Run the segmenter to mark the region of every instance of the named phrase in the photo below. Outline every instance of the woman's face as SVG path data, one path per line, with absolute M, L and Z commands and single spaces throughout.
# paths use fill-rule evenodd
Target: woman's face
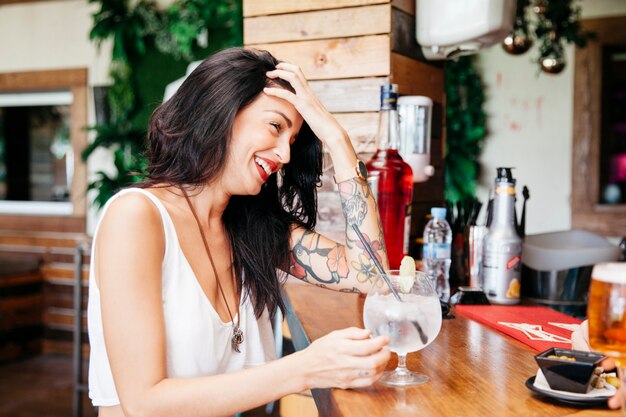
M 270 176 L 282 168 L 290 159 L 290 146 L 294 142 L 303 122 L 302 118 L 293 105 L 284 100 L 261 93 L 254 101 L 239 111 L 234 120 L 229 154 L 222 179 L 222 183 L 229 194 L 234 195 L 254 195 L 259 193 L 262 186 Z

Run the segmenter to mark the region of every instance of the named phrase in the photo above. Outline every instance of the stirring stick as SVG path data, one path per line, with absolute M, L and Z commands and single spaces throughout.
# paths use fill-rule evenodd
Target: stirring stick
M 402 301 L 397 291 L 393 286 L 388 277 L 384 269 L 380 264 L 377 259 L 371 247 L 368 243 L 365 238 L 356 224 L 352 224 L 352 227 L 356 233 L 359 239 L 370 256 L 372 261 L 387 284 L 395 298 L 399 301 Z
M 386 282 L 395 298 L 399 301 L 402 302 L 401 298 L 397 292 L 394 288 L 382 266 L 378 261 L 371 247 L 367 242 L 365 238 L 356 224 L 352 224 L 352 228 L 356 233 L 359 239 L 370 256 L 374 264 L 380 273 L 385 282 Z M 422 343 L 425 345 L 428 339 L 421 326 L 417 321 L 411 321 L 417 330 L 420 337 Z

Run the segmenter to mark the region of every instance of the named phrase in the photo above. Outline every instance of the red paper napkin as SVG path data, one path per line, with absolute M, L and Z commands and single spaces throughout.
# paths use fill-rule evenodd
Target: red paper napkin
M 571 349 L 571 334 L 575 327 L 581 320 L 553 310 L 547 307 L 535 306 L 505 306 L 483 305 L 456 305 L 456 313 L 479 322 L 506 334 L 539 351 L 543 351 L 552 347 L 557 347 Z

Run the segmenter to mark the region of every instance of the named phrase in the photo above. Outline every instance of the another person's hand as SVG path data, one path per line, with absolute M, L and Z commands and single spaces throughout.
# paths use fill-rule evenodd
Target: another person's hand
M 590 347 L 588 329 L 588 321 L 586 320 L 581 323 L 581 325 L 571 334 L 572 350 L 590 351 Z M 623 386 L 614 396 L 609 399 L 608 404 L 611 409 L 616 409 L 621 407 L 621 392 L 623 392 Z M 616 369 L 616 362 L 611 358 L 606 358 L 600 365 L 606 370 Z
M 306 388 L 323 388 L 336 387 L 345 389 L 369 386 L 380 378 L 390 357 L 390 351 L 386 345 L 389 343 L 389 338 L 383 336 L 371 338 L 369 330 L 353 327 L 341 330 L 334 331 L 325 336 L 314 341 L 309 347 L 298 353 L 301 358 Z

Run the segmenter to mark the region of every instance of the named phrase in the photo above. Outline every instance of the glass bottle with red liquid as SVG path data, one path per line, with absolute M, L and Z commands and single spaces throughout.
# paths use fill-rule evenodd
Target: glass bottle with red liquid
M 403 161 L 398 151 L 400 143 L 399 121 L 397 107 L 398 86 L 394 83 L 381 86 L 381 102 L 377 137 L 378 141 L 378 149 L 372 158 L 366 165 L 376 198 L 381 220 L 389 262 L 391 269 L 398 269 L 403 256 L 408 254 L 413 184 L 412 171 L 409 165 Z

